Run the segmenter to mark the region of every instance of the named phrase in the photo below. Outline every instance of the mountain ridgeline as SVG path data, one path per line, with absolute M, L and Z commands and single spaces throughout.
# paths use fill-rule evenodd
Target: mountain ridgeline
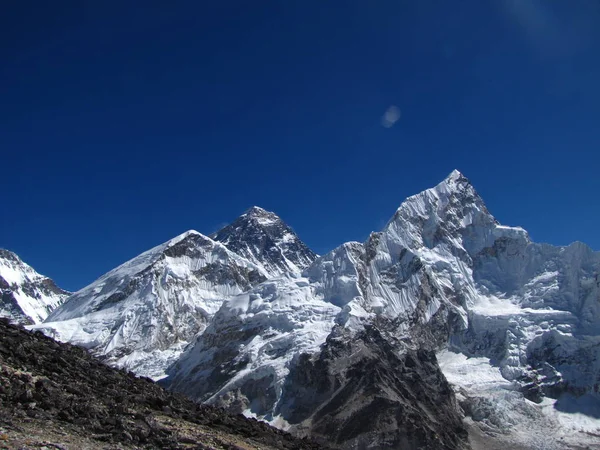
M 61 304 L 68 297 L 69 293 L 61 289 L 50 279 L 36 272 L 32 267 L 25 263 L 14 253 L 0 248 L 0 317 L 8 318 L 14 322 L 25 325 L 36 324 L 47 318 L 48 314 Z
M 30 326 L 57 339 L 85 347 L 108 364 L 159 380 L 164 386 L 194 399 L 263 420 L 299 436 L 309 436 L 333 447 L 353 449 L 441 448 L 456 449 L 485 447 L 548 448 L 594 447 L 600 439 L 600 254 L 579 242 L 563 248 L 534 243 L 523 228 L 503 226 L 493 217 L 468 179 L 456 170 L 436 186 L 406 199 L 383 229 L 370 235 L 365 242 L 348 242 L 322 256 L 316 256 L 278 216 L 255 206 L 211 237 L 191 230 L 130 260 L 69 297 L 41 323 Z

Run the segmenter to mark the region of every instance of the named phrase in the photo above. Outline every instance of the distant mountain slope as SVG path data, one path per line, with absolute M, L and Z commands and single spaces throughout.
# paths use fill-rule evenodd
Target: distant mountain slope
M 232 251 L 254 263 L 263 267 L 270 276 L 275 276 L 287 273 L 299 273 L 308 266 L 316 259 L 316 255 L 301 241 L 292 229 L 275 214 L 255 206 L 251 208 L 232 223 L 211 236 L 215 240 L 221 242 Z
M 149 377 L 160 377 L 164 370 L 180 353 L 192 337 L 204 329 L 212 316 L 226 299 L 243 292 L 266 279 L 266 273 L 259 267 L 230 251 L 223 245 L 195 231 L 189 231 L 140 255 L 109 272 L 90 285 L 72 295 L 66 303 L 52 313 L 43 324 L 34 327 L 59 340 L 83 346 L 112 365 L 126 368 Z
M 0 248 L 0 317 L 5 317 L 16 323 L 25 324 L 36 324 L 41 322 L 68 297 L 69 293 L 57 287 L 55 283 L 49 278 L 39 274 L 32 267 L 25 263 L 14 253 Z
M 90 285 L 72 295 L 64 305 L 52 313 L 43 324 L 36 325 L 36 328 L 57 339 L 86 347 L 110 364 L 132 370 L 139 374 L 159 379 L 168 366 L 175 361 L 188 343 L 196 334 L 202 332 L 224 301 L 251 288 L 274 275 L 284 273 L 296 274 L 316 257 L 276 215 L 255 207 L 219 232 L 213 239 L 192 230 L 144 253 L 109 272 Z
M 66 344 L 60 344 L 38 333 L 29 332 L 0 319 L 0 446 L 7 449 L 54 448 L 67 450 L 116 448 L 135 449 L 196 449 L 219 450 L 232 449 L 261 450 L 307 450 L 321 448 L 314 444 L 297 438 L 259 422 L 227 414 L 223 410 L 197 404 L 179 395 L 167 392 L 149 380 L 137 378 L 133 374 L 112 369 L 93 358 L 83 349 Z

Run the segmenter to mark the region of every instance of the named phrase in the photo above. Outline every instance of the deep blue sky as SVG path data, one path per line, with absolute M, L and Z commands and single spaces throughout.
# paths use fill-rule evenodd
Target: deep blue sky
M 469 177 L 501 223 L 524 226 L 535 240 L 561 245 L 579 239 L 600 250 L 600 4 L 597 0 L 337 1 L 198 1 L 182 2 L 72 1 L 48 2 L 4 1 L 0 18 L 0 131 L 2 212 L 0 246 L 11 250 L 66 289 L 77 290 L 128 258 L 191 228 L 209 234 L 255 204 L 279 213 L 315 251 L 323 253 L 348 240 L 364 240 L 370 231 L 380 229 L 405 197 L 434 185 L 456 167 Z M 381 126 L 381 117 L 389 105 L 397 105 L 403 116 L 391 129 Z

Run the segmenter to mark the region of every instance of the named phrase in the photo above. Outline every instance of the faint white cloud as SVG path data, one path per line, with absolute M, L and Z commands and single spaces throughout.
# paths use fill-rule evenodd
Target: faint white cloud
M 226 222 L 221 222 L 217 224 L 216 227 L 213 227 L 213 231 L 209 234 L 213 234 L 216 233 L 230 224 Z
M 543 3 L 537 0 L 505 0 L 505 4 L 508 10 L 525 31 L 530 39 L 537 45 L 544 46 L 553 40 L 555 24 L 552 20 L 549 10 Z
M 520 25 L 528 39 L 536 51 L 541 52 L 544 56 L 559 57 L 568 56 L 573 54 L 590 43 L 595 35 L 600 17 L 600 8 L 597 0 L 579 0 L 573 3 L 576 7 L 571 8 L 568 13 L 557 8 L 560 3 L 541 0 L 504 0 L 503 4 L 513 20 Z
M 401 117 L 401 112 L 399 108 L 394 105 L 390 105 L 387 109 L 381 119 L 381 124 L 386 128 L 391 128 Z

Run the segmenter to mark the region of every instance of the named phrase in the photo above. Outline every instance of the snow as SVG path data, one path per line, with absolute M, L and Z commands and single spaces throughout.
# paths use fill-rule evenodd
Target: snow
M 76 293 L 43 324 L 33 327 L 60 340 L 89 348 L 115 366 L 124 367 L 141 375 L 159 379 L 164 376 L 164 370 L 175 361 L 195 334 L 203 331 L 209 320 L 218 310 L 226 299 L 241 293 L 251 286 L 237 284 L 241 276 L 233 274 L 253 272 L 261 275 L 262 269 L 233 253 L 219 243 L 193 230 L 182 234 L 150 250 L 112 270 L 90 285 Z M 231 270 L 232 278 L 218 279 Z M 210 276 L 214 269 L 217 279 Z M 205 276 L 203 270 L 208 270 Z
M 600 254 L 579 243 L 563 248 L 532 242 L 524 228 L 499 225 L 468 180 L 456 170 L 437 186 L 405 199 L 381 232 L 371 234 L 365 243 L 349 242 L 317 258 L 275 214 L 255 206 L 210 239 L 193 230 L 152 249 L 117 268 L 77 293 L 39 328 L 59 338 L 92 348 L 112 363 L 159 379 L 170 364 L 168 383 L 191 397 L 217 403 L 240 397 L 246 402 L 244 413 L 285 428 L 290 425 L 279 415 L 282 390 L 294 361 L 301 353 L 317 354 L 325 340 L 340 326 L 350 333 L 377 322 L 393 324 L 390 334 L 409 345 L 452 349 L 438 354 L 441 368 L 457 390 L 458 399 L 471 407 L 471 420 L 485 433 L 500 437 L 510 446 L 527 445 L 533 448 L 558 448 L 565 443 L 589 443 L 581 432 L 570 438 L 574 429 L 595 433 L 597 422 L 584 403 L 600 376 Z M 520 391 L 529 380 L 561 390 L 563 379 L 586 394 L 576 400 L 560 399 L 562 410 L 546 398 L 539 406 L 524 398 Z M 252 285 L 218 277 L 234 268 L 237 275 L 253 271 L 268 279 Z M 174 247 L 193 241 L 190 252 L 173 252 Z M 273 388 L 274 398 L 263 399 L 264 390 Z M 206 277 L 196 277 L 197 272 L 212 268 Z
M 256 222 L 261 225 L 266 226 L 272 225 L 276 223 L 277 221 L 278 220 L 267 217 L 258 217 L 254 219 L 256 220 Z
M 514 314 L 519 314 L 523 311 L 521 307 L 513 302 L 509 299 L 496 297 L 496 296 L 491 295 L 489 296 L 481 296 L 471 309 L 475 313 L 487 316 L 502 316 Z
M 471 405 L 469 421 L 481 430 L 490 442 L 499 441 L 509 446 L 522 446 L 526 448 L 541 448 L 555 450 L 579 446 L 583 448 L 599 448 L 600 419 L 578 413 L 565 413 L 556 409 L 556 400 L 545 398 L 539 405 L 525 399 L 516 390 L 517 386 L 503 378 L 499 368 L 492 365 L 487 357 L 468 358 L 464 355 L 445 350 L 437 354 L 440 367 L 447 379 L 454 387 L 460 400 Z
M 557 409 L 557 400 L 545 397 L 540 406 L 545 415 L 549 417 L 552 421 L 558 422 L 563 429 L 565 434 L 575 433 L 580 432 L 597 434 L 600 443 L 600 418 L 576 412 L 567 413 Z M 568 399 L 565 401 L 570 402 L 575 401 L 572 399 Z
M 316 353 L 331 331 L 340 308 L 313 296 L 307 279 L 293 281 L 284 277 L 270 280 L 249 291 L 226 302 L 218 312 L 211 326 L 181 358 L 173 369 L 172 374 L 171 387 L 184 392 L 193 397 L 197 386 L 205 383 L 204 376 L 209 376 L 208 372 L 196 371 L 197 362 L 210 360 L 215 350 L 214 343 L 216 339 L 219 343 L 216 351 L 236 343 L 227 339 L 232 326 L 241 332 L 245 330 L 251 335 L 238 348 L 241 353 L 235 359 L 248 361 L 244 368 L 231 376 L 207 401 L 214 402 L 227 392 L 235 391 L 250 380 L 259 380 L 266 377 L 272 377 L 271 383 L 280 395 L 292 360 L 302 353 Z M 268 413 L 259 415 L 251 406 L 245 414 L 263 418 L 266 415 L 273 415 L 278 405 L 274 403 Z
M 0 276 L 6 280 L 8 284 L 13 285 L 19 285 L 26 281 L 27 277 L 26 272 L 29 272 L 26 268 L 22 267 L 18 267 L 14 265 L 3 259 L 0 259 Z M 30 272 L 32 276 L 35 278 L 35 274 Z
M 468 357 L 461 353 L 457 353 L 447 350 L 443 350 L 436 355 L 441 369 L 448 381 L 452 384 L 483 395 L 486 391 L 500 389 L 506 389 L 513 390 L 515 386 L 501 375 L 500 369 L 491 365 L 489 359 L 484 357 Z
M 34 323 L 40 323 L 48 316 L 49 312 L 59 306 L 67 297 L 68 293 L 59 289 L 54 290 L 45 286 L 50 280 L 46 277 L 36 272 L 32 267 L 25 263 L 14 253 L 3 250 L 0 254 L 0 277 L 5 280 L 9 287 L 10 291 L 22 313 L 22 316 L 16 317 L 12 315 L 16 312 L 3 309 L 0 303 L 0 316 L 5 316 L 15 321 L 23 321 L 26 317 Z

